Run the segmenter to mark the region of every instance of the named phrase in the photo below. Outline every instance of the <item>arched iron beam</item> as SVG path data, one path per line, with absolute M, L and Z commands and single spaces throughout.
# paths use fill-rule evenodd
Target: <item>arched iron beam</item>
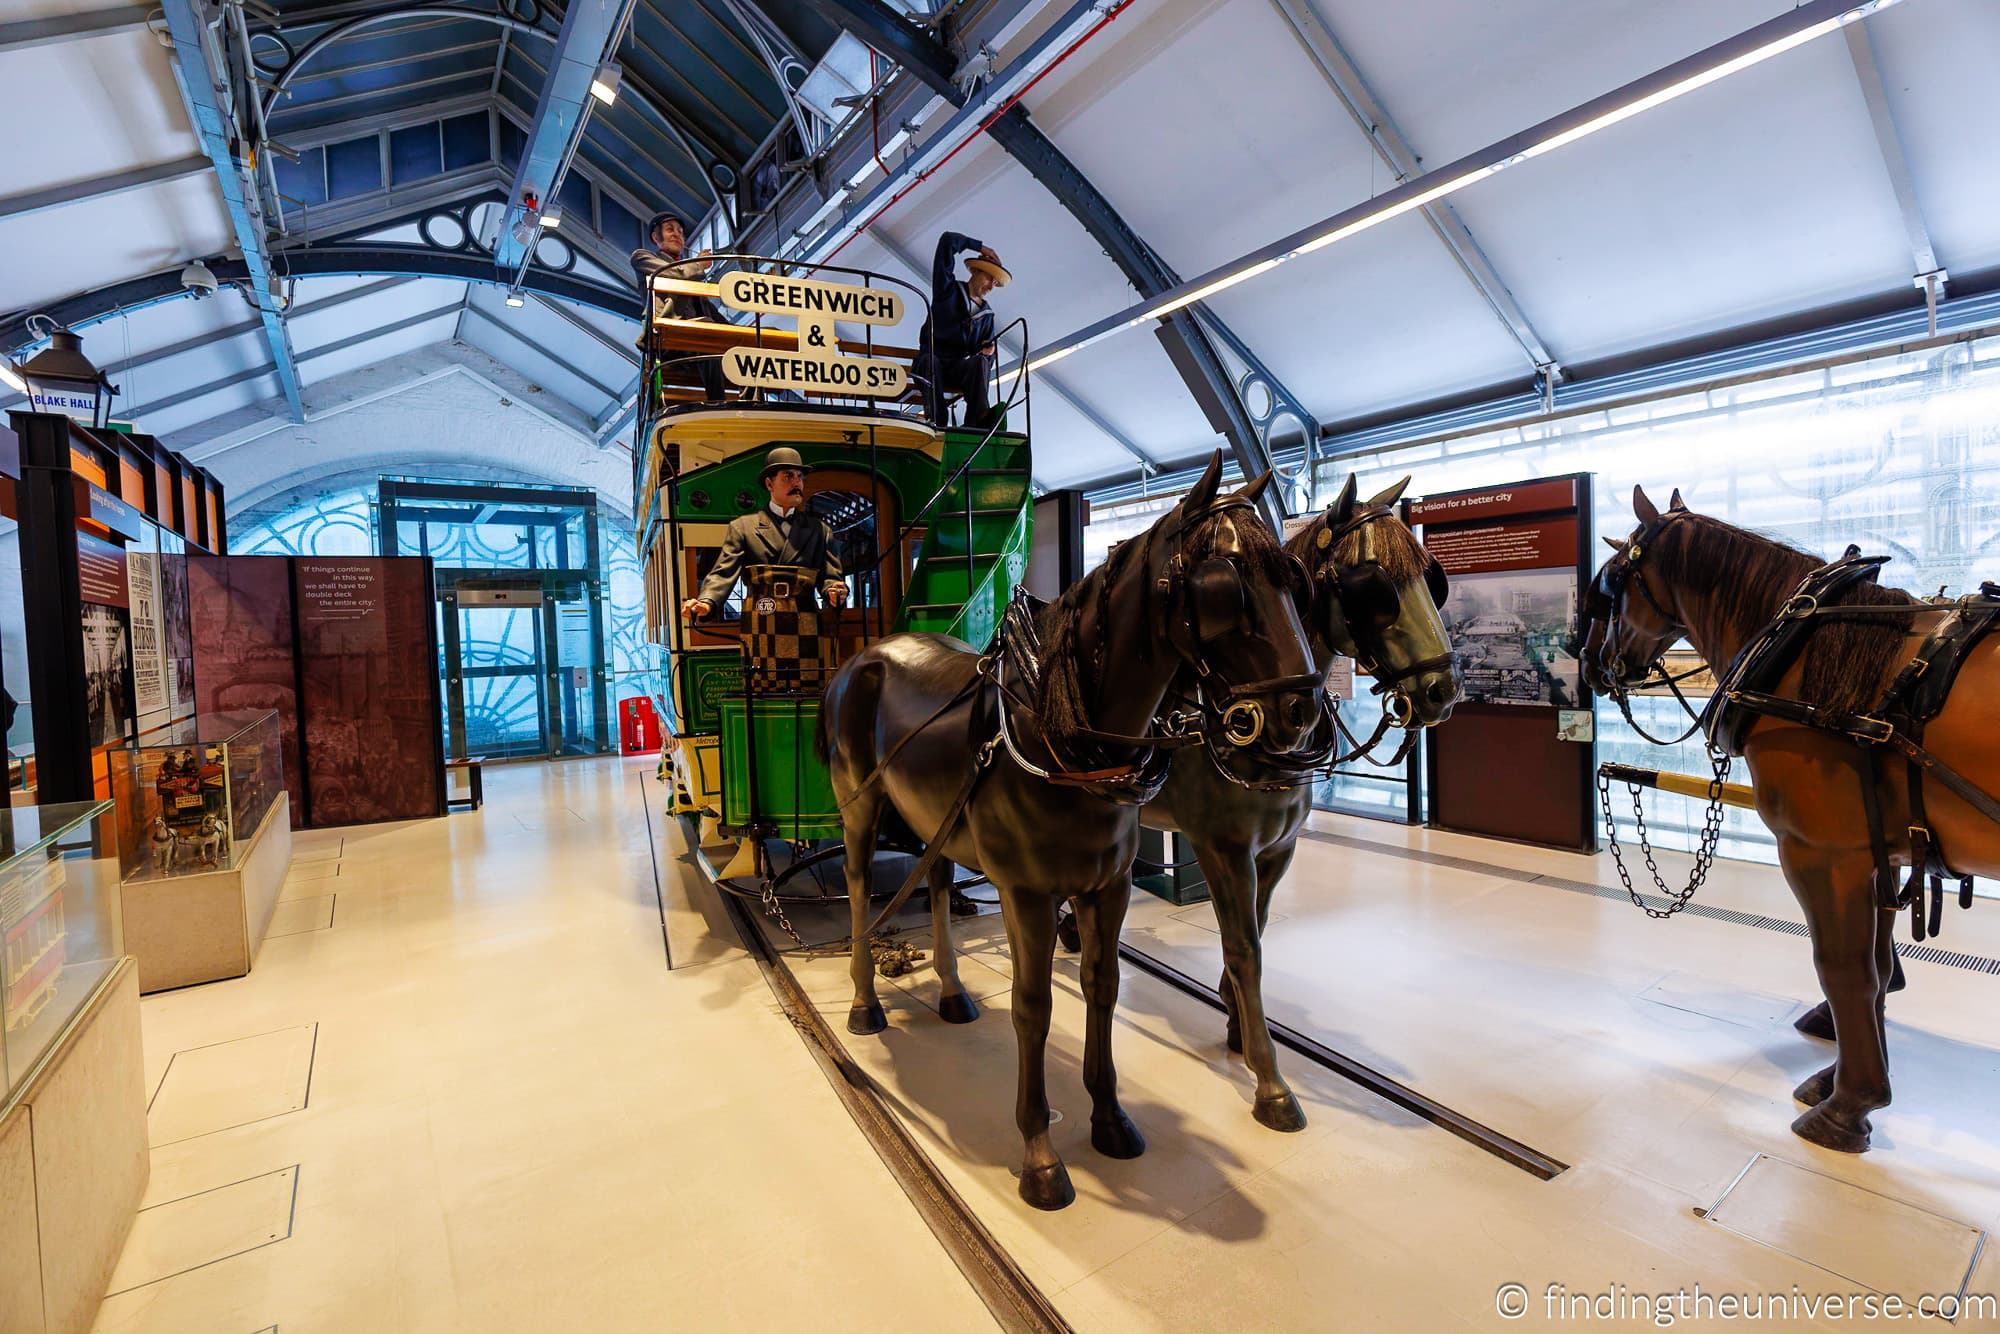
M 1297 416 L 1308 431 L 1315 420 L 1213 313 L 1197 302 L 1173 312 L 1158 324 L 1158 335 L 1173 364 L 1214 430 L 1225 437 L 1244 476 L 1260 475 L 1272 465 L 1262 435 L 1232 372 L 1205 324 L 1213 324 L 1245 364 L 1250 378 L 1260 379 L 1281 412 Z M 1108 255 L 1142 297 L 1152 297 L 1179 285 L 1179 278 L 1060 149 L 1030 121 L 1025 108 L 1017 104 L 987 124 L 987 132 L 1063 205 Z M 907 70 L 955 107 L 964 106 L 969 94 L 954 79 L 958 64 L 946 47 L 883 0 L 809 0 L 813 6 Z M 1288 510 L 1280 488 L 1265 488 L 1266 515 L 1276 524 Z
M 330 46 L 366 28 L 421 17 L 436 17 L 487 23 L 502 28 L 505 33 L 535 36 L 555 45 L 558 35 L 501 13 L 441 5 L 417 5 L 360 14 L 330 26 L 297 51 L 284 69 L 271 78 L 263 109 L 266 120 L 276 112 L 277 105 L 300 70 Z M 694 161 L 704 180 L 710 179 L 709 165 L 695 150 L 693 138 L 701 136 L 698 127 L 681 125 L 675 111 L 666 105 L 653 105 L 642 89 L 638 101 L 661 120 L 676 143 Z M 714 158 L 740 171 L 740 165 L 715 146 L 703 145 Z
M 404 276 L 444 278 L 499 286 L 490 257 L 480 252 L 444 252 L 418 246 L 380 243 L 329 244 L 285 255 L 288 277 Z M 81 293 L 59 302 L 44 303 L 0 323 L 0 351 L 11 352 L 36 341 L 26 324 L 35 314 L 44 314 L 73 330 L 167 301 L 192 297 L 182 284 L 179 266 L 142 277 Z M 521 285 L 524 291 L 581 304 L 637 322 L 643 315 L 641 299 L 636 292 L 533 267 Z M 204 262 L 223 285 L 248 281 L 248 270 L 243 259 L 209 259 Z

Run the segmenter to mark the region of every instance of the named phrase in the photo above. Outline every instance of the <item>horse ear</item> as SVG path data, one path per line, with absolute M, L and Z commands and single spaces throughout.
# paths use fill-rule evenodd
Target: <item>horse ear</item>
M 1603 536 L 1601 539 L 1606 546 L 1615 552 L 1622 552 L 1625 548 L 1625 544 L 1617 539 L 1609 536 Z
M 1370 507 L 1393 507 L 1402 496 L 1411 482 L 1411 477 L 1408 475 L 1367 502 Z
M 1190 513 L 1207 507 L 1214 499 L 1218 489 L 1222 470 L 1223 451 L 1216 449 L 1202 476 L 1191 489 L 1182 503 L 1183 513 Z
M 1644 523 L 1649 525 L 1658 522 L 1661 516 L 1657 508 L 1644 493 L 1643 487 L 1635 484 L 1633 492 L 1633 503 L 1636 516 Z
M 1356 504 L 1358 488 L 1358 475 L 1350 473 L 1341 491 L 1327 512 L 1330 522 L 1337 524 L 1345 522 L 1352 514 Z
M 1254 503 L 1269 485 L 1275 473 L 1271 470 L 1266 470 L 1237 494 L 1237 498 Z
M 1672 492 L 1670 497 L 1669 512 L 1675 512 L 1686 511 L 1687 507 L 1677 486 Z

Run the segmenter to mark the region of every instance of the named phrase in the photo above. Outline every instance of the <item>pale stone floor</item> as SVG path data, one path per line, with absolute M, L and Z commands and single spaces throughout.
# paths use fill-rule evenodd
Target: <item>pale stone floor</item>
M 1322 816 L 1323 839 L 1302 844 L 1266 945 L 1272 1015 L 1573 1166 L 1543 1183 L 1287 1052 L 1280 1057 L 1312 1120 L 1305 1133 L 1278 1136 L 1250 1119 L 1248 1074 L 1222 1047 L 1219 1015 L 1128 967 L 1115 1039 L 1125 1105 L 1150 1140 L 1142 1159 L 1113 1163 L 1089 1149 L 1075 960 L 1060 959 L 1050 1085 L 1079 1202 L 1053 1215 L 1016 1198 L 1010 970 L 997 915 L 962 923 L 963 975 L 986 1009 L 975 1025 L 943 1025 L 929 968 L 882 987 L 891 1029 L 848 1045 L 990 1228 L 1080 1330 L 1548 1328 L 1547 1285 L 1576 1292 L 1845 1293 L 1955 1290 L 2000 1211 L 2000 976 L 1920 962 L 1890 1008 L 1897 1105 L 1877 1115 L 1877 1151 L 1859 1159 L 1824 1153 L 1789 1135 L 1791 1086 L 1831 1057 L 1788 1025 L 1815 990 L 1804 939 L 1721 921 L 1650 922 L 1634 908 L 1528 879 L 1538 875 L 1615 885 L 1603 860 Z M 285 906 L 252 976 L 143 1001 L 153 1137 L 153 1183 L 98 1329 L 200 1331 L 989 1329 L 991 1321 L 846 1116 L 685 857 L 679 827 L 659 820 L 650 760 L 490 768 L 486 810 L 435 822 L 302 834 Z M 1220 967 L 1211 913 L 1137 896 L 1126 939 L 1204 979 Z M 1701 901 L 1797 919 L 1784 887 L 1767 868 L 1722 866 Z M 844 958 L 798 955 L 792 966 L 839 1031 L 848 1000 Z M 1948 915 L 1945 948 L 2000 957 L 2000 904 Z M 666 969 L 643 796 L 651 801 L 675 970 Z M 810 942 L 840 935 L 846 915 L 828 908 L 792 912 Z M 1494 1294 L 1508 1282 L 1528 1289 L 1526 1320 L 1498 1320 Z M 1972 1290 L 2000 1286 L 1991 1244 L 1979 1251 Z M 1865 1321 L 1758 1321 L 1763 1328 L 1855 1328 Z M 1755 1161 L 1714 1222 L 1697 1216 Z
M 682 899 L 670 900 L 677 970 L 667 971 L 642 792 L 660 797 L 651 759 L 488 767 L 485 809 L 436 821 L 300 834 L 283 923 L 248 978 L 147 997 L 142 1006 L 154 1144 L 150 1191 L 96 1329 L 214 1334 L 440 1331 L 991 1328 L 991 1320 L 848 1118 L 747 956 Z
M 1531 881 L 1535 875 L 1616 886 L 1609 861 L 1322 814 L 1277 897 L 1267 945 L 1266 999 L 1273 1017 L 1573 1166 L 1545 1184 L 1288 1052 L 1279 1057 L 1312 1122 L 1302 1134 L 1276 1135 L 1250 1119 L 1251 1078 L 1225 1050 L 1217 1013 L 1126 966 L 1115 1043 L 1123 1103 L 1150 1140 L 1142 1159 L 1112 1162 L 1090 1150 L 1075 959 L 1058 958 L 1050 1099 L 1066 1115 L 1053 1134 L 1080 1194 L 1068 1211 L 1040 1214 L 1016 1198 L 1007 950 L 997 914 L 961 925 L 962 976 L 986 1012 L 970 1027 L 943 1024 L 929 968 L 881 987 L 892 1027 L 882 1036 L 845 1039 L 999 1237 L 1079 1329 L 1308 1328 L 1391 1331 L 1572 1326 L 1550 1316 L 1550 1284 L 1574 1294 L 1658 1293 L 1919 1295 L 2000 1288 L 2000 1260 L 1981 1234 L 2000 1225 L 2000 977 L 1938 964 L 1910 963 L 1911 988 L 1890 1001 L 1897 1105 L 1876 1115 L 1876 1151 L 1860 1158 L 1828 1153 L 1790 1135 L 1792 1087 L 1832 1057 L 1789 1025 L 1818 995 L 1804 938 L 1698 917 L 1656 923 L 1630 905 Z M 1219 975 L 1220 945 L 1207 904 L 1181 909 L 1139 893 L 1124 939 L 1203 980 Z M 1699 901 L 1798 921 L 1789 893 L 1770 868 L 1720 863 Z M 1948 913 L 1942 945 L 1966 953 L 2000 956 L 2000 903 Z M 799 956 L 796 966 L 838 1030 L 849 996 L 844 960 Z M 1826 1315 L 1756 1321 L 1757 1328 L 1853 1328 L 1865 1321 Z M 845 918 L 793 911 L 809 941 L 844 933 Z M 1511 1282 L 1529 1290 L 1526 1319 L 1500 1320 L 1495 1298 Z M 1713 1222 L 1698 1217 L 1763 1153 Z M 1664 873 L 1685 879 L 1686 858 L 1662 856 Z M 1659 1325 L 1598 1317 L 1591 1324 L 1638 1329 Z M 904 918 L 926 948 L 928 917 Z M 1958 1329 L 2000 1328 L 1968 1316 Z

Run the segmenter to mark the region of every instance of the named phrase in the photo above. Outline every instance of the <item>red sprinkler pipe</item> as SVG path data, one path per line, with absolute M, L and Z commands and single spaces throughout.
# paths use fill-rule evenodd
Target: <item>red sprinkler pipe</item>
M 919 174 L 899 190 L 825 257 L 824 263 L 830 261 L 862 234 L 871 228 L 896 204 L 942 169 L 966 147 L 983 135 L 992 124 L 1005 114 L 1042 80 L 1124 11 L 1134 0 L 1119 0 L 1100 19 L 1070 44 L 1052 61 L 983 120 L 939 161 Z M 882 165 L 877 138 L 876 163 Z M 871 76 L 874 71 L 874 54 L 871 49 Z

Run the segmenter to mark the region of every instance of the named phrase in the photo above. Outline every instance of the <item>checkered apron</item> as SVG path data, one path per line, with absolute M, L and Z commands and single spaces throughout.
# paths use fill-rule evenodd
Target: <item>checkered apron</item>
M 821 692 L 831 672 L 833 641 L 813 598 L 816 576 L 812 570 L 788 565 L 759 565 L 747 567 L 742 577 L 745 588 L 743 644 L 748 689 L 756 694 Z M 802 597 L 814 603 L 808 610 L 800 607 Z

